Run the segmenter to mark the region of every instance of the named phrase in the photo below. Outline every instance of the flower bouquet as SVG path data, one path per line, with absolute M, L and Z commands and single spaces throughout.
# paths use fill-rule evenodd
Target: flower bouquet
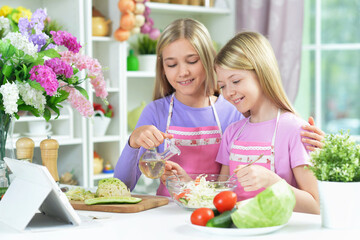
M 47 18 L 46 9 L 37 9 L 33 14 L 26 13 L 18 22 L 14 21 L 14 10 L 7 10 L 7 16 L 3 6 L 0 11 L 0 48 L 0 166 L 5 153 L 5 145 L 12 116 L 19 119 L 18 111 L 27 111 L 38 117 L 42 117 L 47 121 L 52 117 L 51 112 L 55 112 L 56 118 L 60 116 L 60 109 L 65 100 L 82 115 L 86 117 L 93 116 L 94 110 L 86 91 L 82 86 L 85 81 L 89 81 L 95 90 L 95 94 L 106 102 L 107 93 L 101 66 L 97 60 L 80 53 L 81 46 L 75 37 L 66 31 L 50 31 L 50 36 L 44 32 L 44 23 Z

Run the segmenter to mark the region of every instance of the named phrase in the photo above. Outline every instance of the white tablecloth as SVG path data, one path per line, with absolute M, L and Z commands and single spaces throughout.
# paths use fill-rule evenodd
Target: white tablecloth
M 131 240 L 144 239 L 179 239 L 183 240 L 192 239 L 264 239 L 288 240 L 299 239 L 303 240 L 322 239 L 337 239 L 341 240 L 350 239 L 360 239 L 360 230 L 334 230 L 321 227 L 321 217 L 317 215 L 294 213 L 291 218 L 288 224 L 279 230 L 270 234 L 253 236 L 241 236 L 241 230 L 239 230 L 239 235 L 226 236 L 217 234 L 199 231 L 193 228 L 190 224 L 190 218 L 191 212 L 183 209 L 176 205 L 174 202 L 170 201 L 168 205 L 152 209 L 137 213 L 113 213 L 82 211 L 77 211 L 83 221 L 80 226 L 66 226 L 35 229 L 28 229 L 22 232 L 19 232 L 10 228 L 3 224 L 0 225 L 0 239 L 13 240 L 23 240 L 27 239 L 42 240 L 50 240 L 59 239 L 63 240 L 112 239 L 127 239 Z

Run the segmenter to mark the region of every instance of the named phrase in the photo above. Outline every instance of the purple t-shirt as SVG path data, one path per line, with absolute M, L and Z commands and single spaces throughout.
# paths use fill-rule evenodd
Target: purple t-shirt
M 189 127 L 194 127 L 215 126 L 217 125 L 213 110 L 211 106 L 200 108 L 196 108 L 190 107 L 178 101 L 175 96 L 174 101 L 173 112 L 170 124 L 172 126 Z M 122 181 L 132 190 L 135 186 L 141 174 L 138 165 L 139 158 L 145 150 L 144 148 L 137 149 L 131 148 L 127 142 L 115 167 L 114 177 L 118 178 Z M 149 103 L 144 109 L 137 123 L 136 128 L 145 125 L 154 125 L 161 131 L 165 133 L 168 116 L 171 96 L 168 96 Z M 218 115 L 221 126 L 223 132 L 231 123 L 238 121 L 243 118 L 242 114 L 237 111 L 237 109 L 220 95 L 214 105 Z M 161 144 L 158 148 L 158 152 L 163 152 L 164 148 L 164 144 Z
M 305 131 L 300 127 L 308 123 L 294 114 L 288 112 L 281 115 L 279 121 L 277 134 L 276 134 L 274 150 L 275 154 L 275 171 L 279 176 L 287 181 L 292 186 L 297 187 L 296 181 L 293 174 L 292 169 L 298 166 L 309 164 L 309 152 L 305 147 L 301 139 L 300 131 Z M 271 142 L 273 136 L 276 123 L 276 118 L 265 122 L 255 123 L 248 122 L 243 131 L 237 139 L 235 139 L 247 119 L 244 119 L 230 125 L 226 130 L 223 136 L 216 161 L 224 165 L 229 165 L 229 159 L 231 147 L 234 140 L 253 142 Z

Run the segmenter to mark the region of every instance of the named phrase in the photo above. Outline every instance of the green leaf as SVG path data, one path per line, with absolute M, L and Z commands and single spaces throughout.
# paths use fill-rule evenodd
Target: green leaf
M 31 112 L 34 116 L 39 117 L 40 117 L 40 114 L 38 110 L 33 107 L 28 105 L 22 104 L 23 105 L 18 105 L 18 110 L 21 111 L 27 111 Z
M 55 105 L 66 100 L 68 98 L 69 94 L 70 93 L 64 90 L 58 90 L 58 94 L 56 96 L 52 96 L 50 97 L 48 102 L 53 105 Z
M 59 58 L 62 56 L 54 49 L 47 49 L 49 50 L 42 51 L 38 53 L 38 56 L 42 58 L 42 57 L 46 56 L 52 58 Z
M 89 99 L 89 97 L 86 90 L 83 88 L 79 86 L 74 86 L 88 101 Z
M 4 65 L 2 69 L 2 71 L 3 75 L 7 78 L 9 78 L 11 74 L 13 71 L 13 66 L 9 65 Z
M 41 84 L 37 82 L 29 79 L 25 82 L 29 83 L 29 85 L 33 88 L 37 90 L 44 91 L 46 90 L 40 85 Z
M 35 66 L 39 65 L 43 65 L 44 64 L 44 60 L 43 59 L 39 59 L 39 58 L 35 60 L 29 67 L 29 69 L 31 69 Z
M 47 122 L 48 121 L 49 121 L 51 117 L 51 113 L 49 109 L 47 108 L 45 108 L 43 116 Z
M 48 104 L 48 107 L 52 109 L 57 115 L 55 118 L 56 120 L 60 115 L 60 111 L 58 107 L 56 106 L 58 105 L 52 104 Z

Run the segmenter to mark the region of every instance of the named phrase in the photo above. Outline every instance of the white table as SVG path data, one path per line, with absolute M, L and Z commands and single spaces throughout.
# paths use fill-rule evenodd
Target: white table
M 76 227 L 72 226 L 34 230 L 26 230 L 23 232 L 18 232 L 4 225 L 0 225 L 0 239 L 13 240 L 25 240 L 29 239 L 40 240 L 52 240 L 59 239 L 63 240 L 114 239 L 136 240 L 141 239 L 147 240 L 154 239 L 179 239 L 183 240 L 192 239 L 251 239 L 265 239 L 288 240 L 299 239 L 303 240 L 322 239 L 337 239 L 341 240 L 350 239 L 360 239 L 360 230 L 338 230 L 326 229 L 321 227 L 321 217 L 317 215 L 294 213 L 286 226 L 277 231 L 270 234 L 246 237 L 240 236 L 226 236 L 211 234 L 193 229 L 190 225 L 190 218 L 191 212 L 183 209 L 176 205 L 174 202 L 170 201 L 168 205 L 152 209 L 137 213 L 113 213 L 82 211 L 76 211 L 83 220 L 82 224 Z M 92 219 L 94 217 L 99 219 Z

